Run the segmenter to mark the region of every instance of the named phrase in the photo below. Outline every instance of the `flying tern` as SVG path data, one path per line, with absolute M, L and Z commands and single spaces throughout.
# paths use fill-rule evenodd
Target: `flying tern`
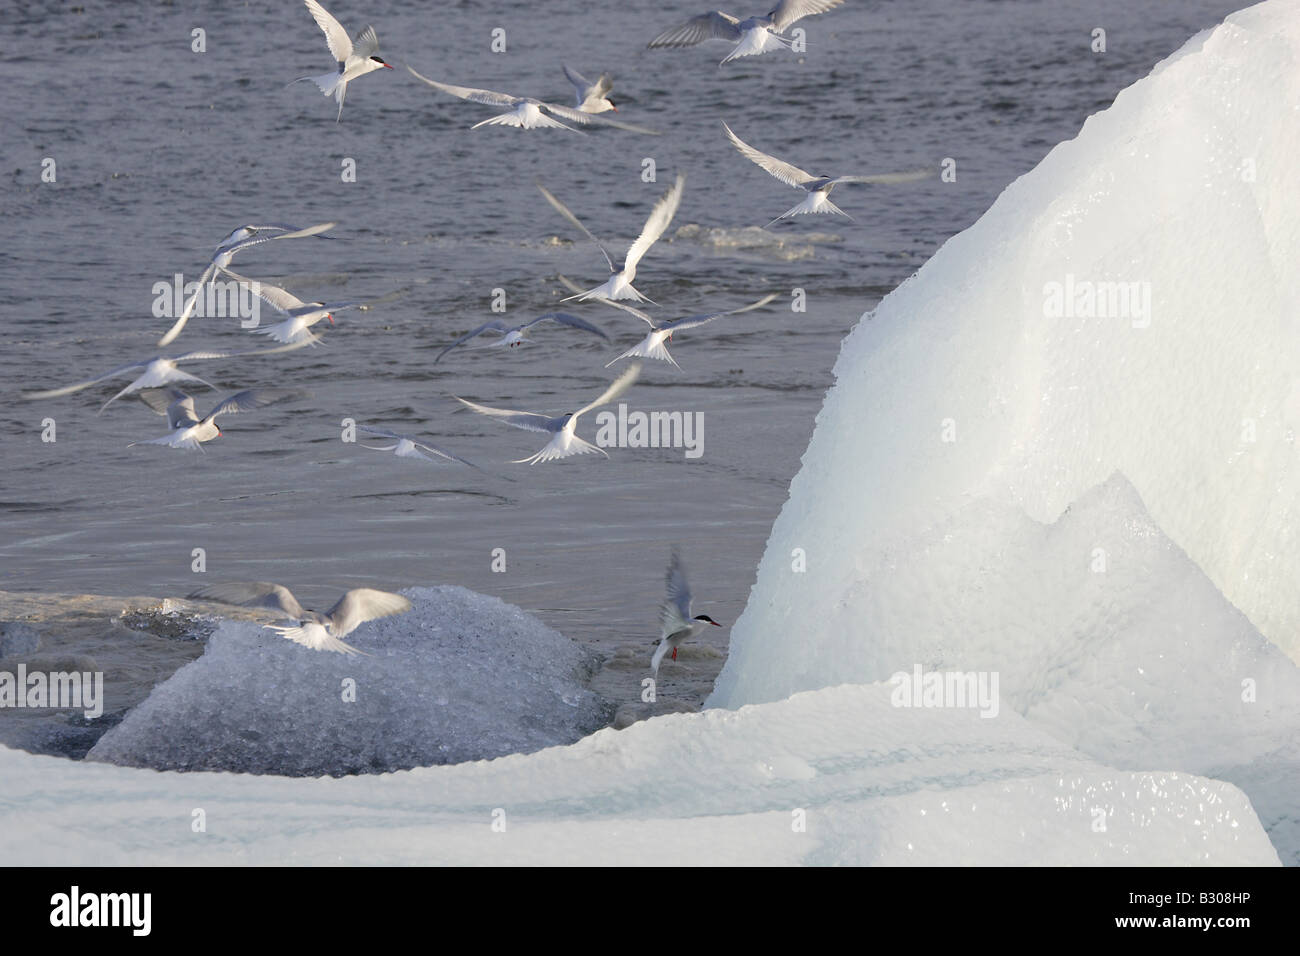
M 608 341 L 608 336 L 600 329 L 591 323 L 577 316 L 563 312 L 549 312 L 518 326 L 509 326 L 502 320 L 492 320 L 483 324 L 469 332 L 442 350 L 434 361 L 434 365 L 451 350 L 486 332 L 499 332 L 502 336 L 484 347 L 479 345 L 478 349 L 507 347 L 512 348 L 528 342 L 527 333 L 531 327 L 543 322 L 550 321 L 595 334 Z
M 571 69 L 566 65 L 562 65 L 565 75 L 575 89 L 575 108 L 581 111 L 594 114 L 612 110 L 618 112 L 617 108 L 608 96 L 612 88 L 612 81 L 608 73 L 602 73 L 594 83 L 581 74 Z
M 318 235 L 332 228 L 338 223 L 330 222 L 303 228 L 280 224 L 248 225 L 238 227 L 217 245 L 208 265 L 201 275 L 195 292 L 185 305 L 180 316 L 158 343 L 159 347 L 170 344 L 182 331 L 206 285 L 220 272 L 225 274 L 235 254 L 254 245 L 273 240 L 316 236 L 328 238 Z
M 179 389 L 171 388 L 166 391 L 164 399 L 156 397 L 157 393 L 142 392 L 142 398 L 151 408 L 167 416 L 170 432 L 162 437 L 129 443 L 128 447 L 140 444 L 156 444 L 188 450 L 202 449 L 200 444 L 219 437 L 223 434 L 214 421 L 220 415 L 238 413 L 306 396 L 304 391 L 285 389 L 252 389 L 239 392 L 223 400 L 205 417 L 200 419 L 195 411 L 194 398 Z
M 775 49 L 788 48 L 792 45 L 792 39 L 781 34 L 803 17 L 826 12 L 842 4 L 845 0 L 781 0 L 766 16 L 754 16 L 743 20 L 721 11 L 714 11 L 691 18 L 663 32 L 648 44 L 648 48 L 679 47 L 693 46 L 705 41 L 716 40 L 734 43 L 734 47 L 719 65 L 739 57 L 762 54 Z
M 543 414 L 488 407 L 457 397 L 460 402 L 476 412 L 493 417 L 513 427 L 551 434 L 553 438 L 533 456 L 513 462 L 533 464 L 576 455 L 596 452 L 609 457 L 604 450 L 578 437 L 575 432 L 577 422 L 582 414 L 614 401 L 624 393 L 638 377 L 641 367 L 639 363 L 633 363 L 605 389 L 599 398 L 575 412 L 552 418 Z
M 628 249 L 622 269 L 616 269 L 609 253 L 599 241 L 581 222 L 572 211 L 539 182 L 537 186 L 549 203 L 568 221 L 597 246 L 608 264 L 611 275 L 602 285 L 568 297 L 562 301 L 578 300 L 585 301 L 593 298 L 624 299 L 655 304 L 632 286 L 637 272 L 637 264 L 655 242 L 661 237 L 678 209 L 684 188 L 685 176 L 679 172 L 673 186 L 655 204 L 640 235 Z
M 287 344 L 317 345 L 322 337 L 310 331 L 311 327 L 325 318 L 334 325 L 333 313 L 358 306 L 360 302 L 307 302 L 298 298 L 287 291 L 264 281 L 248 279 L 229 270 L 225 270 L 230 277 L 247 284 L 251 291 L 277 311 L 287 317 L 282 321 L 252 329 L 255 333 L 267 335 L 275 341 Z
M 177 365 L 184 362 L 283 352 L 289 349 L 281 347 L 249 351 L 193 351 L 173 356 L 156 356 L 124 365 L 95 378 L 52 390 L 24 393 L 23 397 L 27 399 L 41 399 L 58 397 L 76 392 L 113 378 L 132 373 L 139 373 L 135 379 L 105 402 L 98 411 L 102 413 L 113 401 L 142 389 L 156 388 L 178 382 L 194 382 L 215 389 L 214 384 L 179 369 Z
M 415 458 L 433 462 L 439 458 L 464 464 L 481 471 L 477 465 L 450 452 L 410 436 L 375 427 L 358 425 L 359 430 L 368 434 L 395 440 L 395 444 L 383 446 L 363 445 L 362 447 L 379 451 L 393 451 L 397 457 Z M 430 452 L 438 458 L 430 457 Z
M 674 548 L 666 576 L 666 599 L 661 608 L 661 637 L 651 662 L 652 672 L 656 677 L 664 655 L 671 650 L 671 659 L 676 660 L 678 647 L 685 641 L 695 636 L 707 626 L 722 627 L 708 615 L 691 615 L 692 596 L 679 553 Z
M 407 69 L 418 79 L 437 90 L 468 101 L 506 109 L 507 111 L 470 126 L 472 130 L 487 125 L 506 125 L 525 129 L 544 128 L 559 128 L 577 132 L 581 132 L 553 117 L 558 117 L 584 125 L 606 125 L 642 134 L 659 135 L 656 131 L 610 119 L 596 116 L 591 112 L 546 102 L 530 97 L 522 97 L 483 89 L 464 87 L 443 83 L 427 78 L 408 65 Z
M 335 97 L 339 108 L 336 122 L 340 122 L 348 82 L 377 69 L 392 69 L 391 65 L 378 56 L 379 43 L 373 27 L 369 26 L 353 41 L 339 22 L 315 0 L 304 0 L 309 11 L 325 35 L 329 51 L 337 62 L 337 70 L 323 75 L 302 77 L 292 82 L 309 80 L 315 83 L 324 95 Z
M 651 330 L 638 344 L 607 363 L 606 368 L 625 358 L 642 357 L 666 361 L 680 369 L 679 365 L 667 350 L 666 343 L 671 342 L 674 333 L 701 326 L 724 316 L 739 314 L 760 308 L 777 298 L 777 293 L 770 293 L 754 303 L 737 309 L 694 315 L 661 324 L 656 322 L 647 314 L 631 306 L 611 300 L 606 300 L 606 304 L 623 310 L 635 316 L 648 324 Z
M 742 141 L 724 121 L 723 126 L 729 139 L 739 152 L 777 179 L 793 187 L 804 189 L 808 194 L 803 201 L 767 224 L 767 228 L 784 218 L 807 213 L 829 213 L 841 215 L 853 221 L 850 216 L 829 200 L 829 195 L 834 186 L 841 183 L 894 184 L 918 181 L 934 176 L 934 170 L 921 169 L 900 173 L 880 174 L 868 176 L 845 176 L 837 177 L 815 176 L 797 167 L 758 150 Z
M 190 593 L 189 599 L 217 602 L 247 607 L 268 609 L 282 614 L 295 623 L 288 626 L 268 624 L 263 627 L 282 637 L 315 650 L 330 651 L 351 655 L 364 653 L 341 640 L 364 622 L 403 613 L 411 609 L 411 602 L 401 595 L 368 588 L 349 589 L 325 614 L 304 608 L 286 587 L 268 582 L 251 582 L 211 585 Z

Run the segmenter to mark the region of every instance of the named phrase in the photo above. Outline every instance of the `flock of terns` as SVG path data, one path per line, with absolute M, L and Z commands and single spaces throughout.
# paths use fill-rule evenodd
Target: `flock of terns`
M 157 344 L 165 348 L 183 332 L 205 287 L 221 275 L 244 285 L 281 316 L 278 322 L 253 329 L 278 345 L 254 350 L 220 351 L 200 350 L 143 358 L 87 380 L 52 390 L 24 393 L 30 399 L 55 399 L 128 374 L 134 379 L 102 404 L 100 413 L 117 399 L 136 393 L 154 411 L 168 417 L 167 435 L 132 443 L 194 450 L 222 434 L 216 419 L 305 396 L 303 391 L 279 388 L 251 388 L 222 399 L 200 418 L 193 398 L 177 384 L 215 386 L 179 367 L 194 362 L 267 355 L 315 345 L 322 339 L 313 327 L 360 303 L 305 301 L 270 283 L 248 279 L 230 269 L 235 254 L 266 242 L 293 239 L 329 240 L 330 222 L 303 228 L 281 223 L 241 225 L 218 243 L 189 301 Z M 666 347 L 675 333 L 765 306 L 775 298 L 774 292 L 742 308 L 688 316 L 662 323 L 627 302 L 655 304 L 634 287 L 638 264 L 670 224 L 681 202 L 686 177 L 679 173 L 671 187 L 654 205 L 639 236 L 630 244 L 620 265 L 570 208 L 540 183 L 535 184 L 547 202 L 601 252 L 610 274 L 603 282 L 587 290 L 560 276 L 573 294 L 563 301 L 599 301 L 645 321 L 649 331 L 637 344 L 609 361 L 607 368 L 624 359 L 651 359 L 679 366 Z M 283 585 L 256 582 L 214 585 L 191 593 L 190 598 L 264 609 L 292 623 L 266 626 L 274 633 L 315 650 L 361 653 L 342 639 L 363 622 L 408 611 L 412 604 L 403 596 L 368 588 L 351 589 L 326 613 L 305 609 Z M 526 129 L 558 128 L 580 133 L 573 125 L 603 125 L 653 135 L 653 130 L 601 115 L 619 111 L 609 96 L 613 85 L 606 73 L 593 82 L 566 66 L 564 72 L 576 92 L 573 106 L 435 81 L 408 67 L 409 72 L 436 91 L 503 110 L 473 126 L 502 125 Z M 785 32 L 799 19 L 838 8 L 845 0 L 782 0 L 766 15 L 741 19 L 716 11 L 693 17 L 650 40 L 650 48 L 692 46 L 712 39 L 733 44 L 722 63 L 793 46 Z M 631 362 L 599 396 L 574 412 L 559 416 L 488 406 L 453 396 L 471 410 L 511 426 L 550 436 L 540 451 L 516 462 L 536 464 L 589 453 L 609 454 L 576 434 L 577 422 L 586 413 L 618 399 L 638 379 L 642 364 Z M 302 77 L 336 100 L 340 122 L 348 84 L 365 74 L 393 67 L 380 57 L 377 33 L 369 25 L 354 39 L 317 0 L 303 0 L 325 38 L 336 68 L 321 76 Z M 801 202 L 771 222 L 806 213 L 846 214 L 828 199 L 833 186 L 845 183 L 900 183 L 933 176 L 933 169 L 869 176 L 816 176 L 746 144 L 723 122 L 724 135 L 741 154 L 784 183 L 808 193 Z M 722 626 L 707 615 L 692 615 L 692 596 L 681 557 L 675 548 L 667 572 L 659 642 L 650 665 L 655 676 L 665 655 L 675 660 L 679 646 L 708 626 Z M 498 335 L 488 348 L 514 348 L 537 325 L 549 323 L 609 340 L 601 328 L 570 312 L 555 311 L 514 326 L 497 319 L 480 325 L 443 349 L 434 361 L 482 335 Z M 434 445 L 379 427 L 362 425 L 359 431 L 395 442 L 389 446 L 364 446 L 406 457 L 474 464 Z

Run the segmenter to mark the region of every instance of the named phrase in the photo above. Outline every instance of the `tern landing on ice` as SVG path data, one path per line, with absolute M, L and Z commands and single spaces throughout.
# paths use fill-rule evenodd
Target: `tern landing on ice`
M 320 238 L 332 238 L 318 235 L 336 226 L 333 221 L 304 228 L 281 224 L 245 225 L 237 228 L 218 244 L 207 266 L 201 275 L 195 292 L 185 305 L 180 316 L 158 343 L 161 347 L 173 342 L 183 329 L 206 285 L 213 280 L 218 272 L 225 273 L 235 254 L 248 247 L 273 240 L 316 236 Z
M 507 111 L 470 126 L 472 130 L 487 125 L 506 125 L 525 129 L 546 128 L 557 128 L 580 132 L 554 118 L 555 116 L 584 125 L 606 125 L 629 131 L 651 135 L 659 135 L 656 131 L 607 118 L 594 116 L 592 112 L 550 103 L 529 97 L 523 97 L 482 89 L 463 87 L 436 81 L 423 76 L 408 65 L 407 70 L 418 79 L 437 90 L 468 101 L 506 109 Z
M 666 586 L 667 598 L 661 607 L 661 637 L 651 662 L 652 672 L 656 677 L 663 658 L 667 652 L 671 650 L 671 659 L 676 660 L 678 647 L 708 626 L 723 626 L 707 615 L 691 615 L 692 596 L 679 553 L 674 549 L 666 575 Z
M 934 176 L 937 170 L 919 169 L 901 173 L 880 174 L 868 176 L 847 176 L 835 177 L 815 176 L 795 166 L 760 151 L 744 143 L 724 121 L 723 126 L 729 139 L 739 152 L 777 179 L 793 187 L 804 189 L 809 194 L 803 201 L 767 224 L 768 227 L 785 218 L 808 213 L 829 213 L 841 215 L 853 221 L 850 216 L 829 200 L 829 195 L 834 186 L 841 183 L 894 184 L 919 181 Z
M 705 41 L 716 40 L 735 43 L 733 50 L 721 61 L 720 65 L 739 57 L 762 54 L 777 49 L 791 47 L 792 39 L 780 35 L 797 21 L 805 17 L 826 12 L 842 4 L 845 0 L 782 0 L 765 16 L 755 16 L 743 20 L 717 10 L 696 16 L 663 32 L 648 44 L 649 48 L 693 46 Z
M 580 416 L 596 408 L 614 401 L 628 389 L 640 373 L 640 363 L 633 363 L 594 401 L 575 412 L 556 417 L 549 417 L 544 414 L 488 407 L 457 397 L 459 401 L 476 412 L 493 417 L 516 428 L 552 434 L 551 440 L 537 454 L 513 462 L 533 464 L 576 455 L 597 452 L 609 458 L 604 450 L 578 437 L 575 432 L 577 422 Z
M 612 80 L 608 73 L 602 73 L 594 83 L 566 65 L 562 65 L 565 75 L 575 89 L 575 108 L 581 111 L 594 114 L 612 110 L 617 112 L 617 108 L 608 96 L 612 88 Z
M 537 186 L 549 203 L 568 221 L 597 246 L 608 264 L 611 275 L 603 284 L 592 289 L 567 297 L 564 301 L 576 300 L 583 301 L 594 298 L 624 299 L 655 304 L 632 286 L 637 273 L 637 265 L 653 244 L 661 237 L 678 209 L 683 194 L 685 175 L 679 173 L 673 186 L 654 205 L 641 234 L 628 249 L 622 269 L 616 269 L 609 253 L 599 241 L 581 222 L 572 211 L 539 182 Z
M 348 83 L 361 76 L 379 69 L 393 69 L 378 54 L 378 39 L 373 27 L 369 26 L 353 41 L 339 22 L 315 0 L 304 0 L 306 6 L 325 35 L 329 51 L 337 62 L 337 71 L 314 77 L 301 77 L 293 83 L 309 80 L 315 83 L 324 95 L 335 97 L 339 108 L 336 123 L 340 121 Z
M 286 587 L 269 582 L 252 582 L 211 585 L 189 594 L 191 600 L 211 601 L 253 608 L 264 608 L 284 615 L 295 623 L 289 626 L 266 624 L 265 628 L 282 637 L 312 649 L 351 654 L 364 653 L 341 640 L 364 622 L 405 612 L 411 609 L 411 602 L 401 595 L 367 588 L 350 589 L 325 613 L 305 609 Z
M 166 390 L 160 398 L 157 393 L 143 392 L 141 398 L 155 411 L 167 416 L 170 433 L 162 437 L 129 443 L 128 447 L 140 444 L 156 444 L 188 450 L 201 450 L 201 443 L 220 437 L 222 433 L 214 421 L 220 415 L 237 413 L 303 397 L 307 394 L 301 390 L 279 389 L 252 389 L 239 392 L 223 400 L 204 419 L 199 419 L 195 410 L 194 398 L 175 388 Z
M 501 337 L 485 346 L 479 346 L 475 350 L 506 347 L 511 348 L 528 343 L 527 332 L 532 326 L 548 321 L 578 329 L 595 334 L 608 341 L 608 337 L 600 328 L 577 316 L 562 312 L 551 312 L 540 316 L 520 325 L 510 326 L 501 320 L 493 320 L 483 324 L 463 336 L 441 351 L 434 361 L 434 365 L 449 352 L 457 347 L 486 332 L 500 333 Z

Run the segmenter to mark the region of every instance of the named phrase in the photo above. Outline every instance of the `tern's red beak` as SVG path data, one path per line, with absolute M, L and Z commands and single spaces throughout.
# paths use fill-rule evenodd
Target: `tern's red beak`
M 335 324 L 332 315 L 327 313 L 327 317 L 332 325 Z

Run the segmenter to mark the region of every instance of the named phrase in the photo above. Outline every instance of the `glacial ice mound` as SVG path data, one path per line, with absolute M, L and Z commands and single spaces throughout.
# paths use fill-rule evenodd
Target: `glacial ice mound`
M 1188 43 L 1007 189 L 988 212 L 863 318 L 844 343 L 813 437 L 771 536 L 746 610 L 732 628 L 729 657 L 708 704 L 733 708 L 839 683 L 879 681 L 914 664 L 998 671 L 1007 704 L 1070 745 L 1114 767 L 1172 767 L 1242 782 L 1285 860 L 1300 864 L 1300 624 L 1300 194 L 1292 168 L 1300 143 L 1300 6 L 1273 1 L 1241 11 Z
M 609 704 L 584 686 L 596 663 L 588 652 L 517 607 L 461 587 L 408 588 L 412 611 L 363 625 L 353 636 L 364 657 L 306 650 L 247 622 L 224 621 L 210 637 L 204 654 L 160 685 L 89 751 L 88 760 L 167 770 L 216 770 L 297 776 L 369 773 L 490 758 L 573 742 L 609 722 Z

